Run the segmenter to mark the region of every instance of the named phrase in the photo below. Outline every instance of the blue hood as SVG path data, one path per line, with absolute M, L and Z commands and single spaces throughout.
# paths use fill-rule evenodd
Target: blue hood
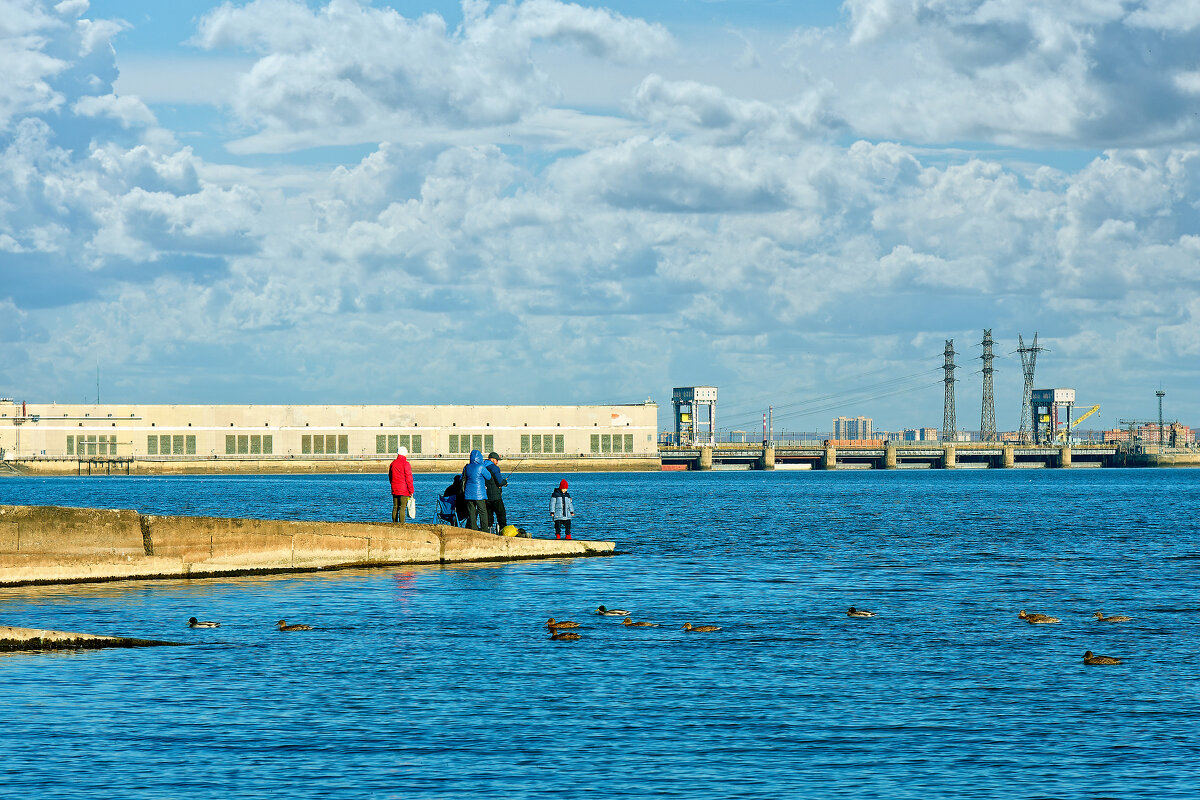
M 471 464 L 482 464 L 484 459 L 480 450 L 472 450 L 470 454 L 469 460 Z

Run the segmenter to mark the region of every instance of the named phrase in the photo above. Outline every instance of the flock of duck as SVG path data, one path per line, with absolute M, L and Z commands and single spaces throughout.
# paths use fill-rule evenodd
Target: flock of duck
M 573 630 L 581 627 L 579 622 L 568 620 L 557 620 L 551 616 L 545 624 L 552 641 L 572 641 L 582 639 L 581 635 Z M 622 626 L 627 627 L 660 627 L 659 623 L 632 620 L 629 610 L 608 608 L 600 604 L 594 613 L 600 616 L 623 617 Z M 1047 614 L 1031 613 L 1021 610 L 1017 618 L 1034 625 L 1061 623 L 1061 619 Z M 1084 665 L 1113 665 L 1122 663 L 1120 658 L 1094 654 L 1090 649 L 1084 653 L 1083 660 Z M 722 630 L 720 626 L 707 624 L 697 625 L 687 622 L 681 628 L 689 632 L 713 632 Z M 1121 615 L 1105 615 L 1101 612 L 1095 612 L 1096 621 L 1115 623 L 1132 621 L 1132 617 Z M 280 631 L 304 631 L 313 630 L 312 626 L 304 624 L 289 624 L 281 619 L 276 623 Z M 874 612 L 850 606 L 847 613 L 849 618 L 869 618 L 877 616 Z M 220 628 L 220 622 L 202 621 L 190 616 L 188 623 L 191 628 Z
M 305 624 L 289 624 L 284 620 L 280 620 L 276 623 L 280 631 L 304 631 L 313 630 L 312 626 Z M 194 617 L 190 617 L 188 621 L 189 628 L 216 628 L 220 627 L 220 622 L 212 621 L 201 621 Z
M 557 641 L 574 641 L 582 638 L 580 634 L 572 630 L 580 627 L 580 623 L 568 620 L 557 620 L 551 616 L 546 623 L 546 627 L 550 634 L 550 640 Z M 610 609 L 601 604 L 594 613 L 601 616 L 623 617 L 622 627 L 660 627 L 659 623 L 647 621 L 634 621 L 630 616 L 630 612 L 623 609 Z M 693 625 L 689 622 L 682 626 L 683 630 L 691 632 L 710 632 L 722 630 L 720 626 L 712 625 Z

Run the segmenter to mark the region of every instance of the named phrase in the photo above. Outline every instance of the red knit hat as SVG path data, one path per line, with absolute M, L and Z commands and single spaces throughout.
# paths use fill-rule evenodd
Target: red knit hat
M 564 479 L 560 481 L 559 486 L 560 490 L 566 491 L 568 488 L 568 481 Z

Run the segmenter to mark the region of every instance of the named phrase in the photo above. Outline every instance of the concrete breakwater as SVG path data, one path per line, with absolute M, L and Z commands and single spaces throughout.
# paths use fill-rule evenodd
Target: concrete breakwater
M 614 542 L 510 538 L 441 525 L 308 521 L 144 515 L 135 511 L 44 506 L 0 506 L 0 585 L 82 582 L 143 578 L 177 578 L 332 569 L 350 567 L 495 561 L 613 554 Z
M 67 650 L 164 646 L 181 646 L 182 643 L 70 632 L 7 626 L 0 626 L 0 651 L 31 650 Z

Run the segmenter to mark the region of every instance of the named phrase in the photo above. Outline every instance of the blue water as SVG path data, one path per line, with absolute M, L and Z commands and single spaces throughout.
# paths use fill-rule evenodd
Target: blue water
M 0 623 L 186 641 L 192 647 L 0 656 L 6 715 L 0 733 L 2 796 L 61 793 L 80 798 L 279 797 L 470 798 L 1196 797 L 1200 789 L 1200 530 L 1200 470 L 603 474 L 568 476 L 578 512 L 577 537 L 615 539 L 628 556 L 494 565 L 378 569 L 263 577 L 0 589 Z M 135 508 L 146 512 L 319 519 L 389 519 L 390 501 L 383 476 L 0 479 L 0 502 Z M 511 518 L 542 536 L 552 535 L 543 509 L 559 475 L 516 475 L 506 494 Z M 582 622 L 580 642 L 550 642 L 542 624 L 550 616 Z M 602 602 L 663 625 L 643 630 L 587 613 Z M 416 476 L 422 519 L 447 478 Z M 1061 625 L 1030 626 L 1016 619 L 1021 608 L 1060 616 Z M 1084 667 L 1086 649 L 1126 659 L 1121 666 Z M 311 633 L 280 633 L 272 627 L 278 618 L 315 625 Z M 190 630 L 184 621 L 193 615 L 222 621 L 217 630 Z M 1134 616 L 1128 624 L 1097 623 L 1096 610 Z M 686 621 L 721 625 L 718 633 L 685 633 Z M 877 612 L 874 619 L 847 619 L 850 604 Z

